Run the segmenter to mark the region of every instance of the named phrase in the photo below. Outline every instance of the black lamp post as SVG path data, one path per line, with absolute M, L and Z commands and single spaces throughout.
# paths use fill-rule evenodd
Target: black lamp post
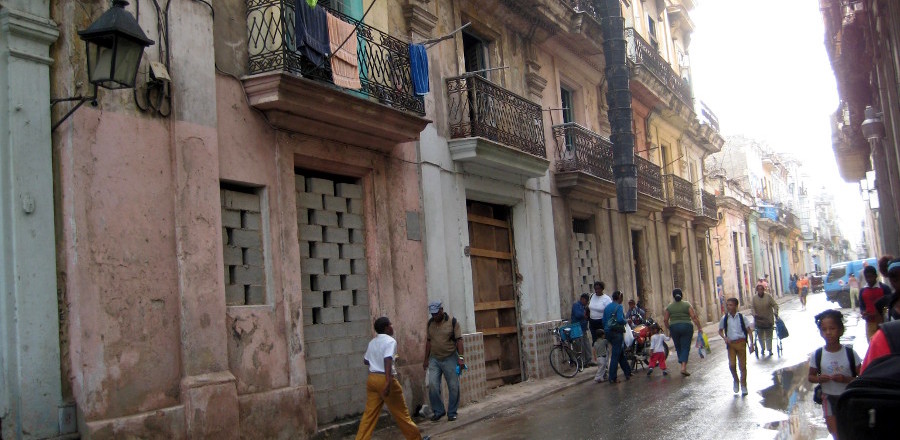
M 96 87 L 111 89 L 133 88 L 144 49 L 155 43 L 146 36 L 133 15 L 124 9 L 128 2 L 124 0 L 113 0 L 113 5 L 86 29 L 78 32 L 81 39 L 85 41 L 88 65 L 88 80 L 94 87 L 93 96 L 55 99 L 51 100 L 51 105 L 61 102 L 72 101 L 80 101 L 52 127 L 53 131 L 86 101 L 96 101 Z

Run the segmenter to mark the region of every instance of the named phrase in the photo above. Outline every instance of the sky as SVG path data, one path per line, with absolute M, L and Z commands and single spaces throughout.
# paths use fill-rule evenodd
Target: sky
M 844 182 L 838 172 L 831 141 L 830 115 L 837 110 L 839 103 L 834 74 L 825 50 L 823 19 L 816 0 L 696 0 L 697 5 L 691 13 L 695 26 L 689 49 L 694 92 L 696 98 L 706 103 L 719 119 L 721 135 L 727 136 L 741 134 L 767 143 L 772 151 L 792 154 L 801 161 L 810 193 L 826 192 L 834 196 L 839 217 L 838 222 L 844 237 L 854 246 L 861 240 L 860 223 L 864 217 L 864 207 L 857 184 Z

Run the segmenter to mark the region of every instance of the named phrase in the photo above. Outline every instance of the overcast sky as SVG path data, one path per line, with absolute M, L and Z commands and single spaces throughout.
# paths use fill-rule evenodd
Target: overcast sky
M 791 153 L 801 160 L 811 192 L 819 193 L 823 189 L 834 196 L 839 212 L 839 224 L 845 238 L 855 245 L 861 240 L 860 223 L 864 217 L 864 208 L 857 185 L 844 182 L 839 176 L 831 143 L 830 115 L 836 111 L 839 103 L 834 75 L 825 51 L 823 18 L 819 10 L 818 0 L 701 0 L 691 15 L 696 26 L 689 48 L 695 96 L 706 103 L 718 117 L 723 136 L 742 134 L 767 143 L 773 151 Z

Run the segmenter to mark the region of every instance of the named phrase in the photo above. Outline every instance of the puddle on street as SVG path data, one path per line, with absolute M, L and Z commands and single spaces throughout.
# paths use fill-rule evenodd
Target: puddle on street
M 822 413 L 822 407 L 814 403 L 812 399 L 814 385 L 807 381 L 809 367 L 807 361 L 802 363 L 776 371 L 773 375 L 773 385 L 762 391 L 762 406 L 785 413 L 787 420 L 775 421 L 765 424 L 764 428 L 777 431 L 775 439 L 806 440 L 830 438 Z

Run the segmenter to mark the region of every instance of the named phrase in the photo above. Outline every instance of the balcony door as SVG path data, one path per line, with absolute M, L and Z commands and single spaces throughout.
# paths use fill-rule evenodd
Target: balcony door
M 463 42 L 464 64 L 465 72 L 478 72 L 479 75 L 486 79 L 489 78 L 485 69 L 489 68 L 488 61 L 487 43 L 483 40 L 467 32 L 462 32 Z

